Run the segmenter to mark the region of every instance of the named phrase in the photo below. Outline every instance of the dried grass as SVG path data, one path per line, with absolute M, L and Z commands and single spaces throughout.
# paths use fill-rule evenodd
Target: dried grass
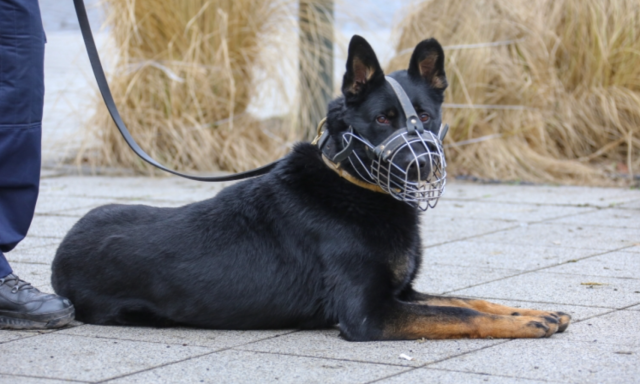
M 640 0 L 427 0 L 416 4 L 401 25 L 398 36 L 397 55 L 390 64 L 391 70 L 406 67 L 411 50 L 420 40 L 433 35 L 446 47 L 446 67 L 449 83 L 445 98 L 449 106 L 444 112 L 444 120 L 452 126 L 445 144 L 449 144 L 448 161 L 452 173 L 472 175 L 481 178 L 600 185 L 621 184 L 620 179 L 633 180 L 634 173 L 640 173 L 640 16 Z M 465 145 L 457 145 L 472 139 L 481 140 Z M 450 104 L 464 104 L 455 109 Z
M 276 159 L 284 154 L 293 140 L 304 135 L 297 127 L 297 114 L 262 121 L 246 112 L 261 84 L 269 83 L 269 95 L 260 96 L 295 104 L 286 90 L 287 77 L 298 73 L 297 57 L 283 57 L 286 53 L 281 44 L 297 44 L 296 1 L 290 0 L 104 0 L 110 36 L 114 39 L 117 56 L 110 78 L 111 88 L 123 118 L 136 141 L 155 159 L 174 169 L 193 172 L 223 170 L 235 172 L 250 169 Z M 78 160 L 96 166 L 132 167 L 142 173 L 155 173 L 152 167 L 138 159 L 119 135 L 101 100 L 97 100 L 97 112 L 88 125 L 89 131 L 83 148 L 78 155 Z M 332 37 L 328 27 L 314 32 Z M 313 75 L 316 69 L 310 64 L 304 68 Z

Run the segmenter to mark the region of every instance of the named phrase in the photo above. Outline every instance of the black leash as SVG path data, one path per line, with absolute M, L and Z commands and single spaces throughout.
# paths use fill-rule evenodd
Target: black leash
M 168 168 L 159 163 L 152 158 L 138 146 L 123 122 L 116 106 L 103 70 L 91 30 L 83 0 L 74 0 L 75 7 L 82 34 L 92 68 L 100 91 L 106 106 L 116 126 L 131 149 L 141 158 L 148 163 L 160 169 L 178 176 L 198 181 L 213 182 L 218 182 L 238 180 L 266 174 L 277 165 L 279 160 L 258 168 L 244 172 L 229 175 L 204 177 L 184 174 Z

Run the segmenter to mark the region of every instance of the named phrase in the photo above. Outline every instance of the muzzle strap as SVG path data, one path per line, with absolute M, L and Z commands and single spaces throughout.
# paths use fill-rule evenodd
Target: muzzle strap
M 355 145 L 355 140 L 353 140 L 353 128 L 350 126 L 346 133 L 349 137 L 348 141 L 344 148 L 338 152 L 334 154 L 330 159 L 325 150 L 325 146 L 329 138 L 329 134 L 328 130 L 324 130 L 322 129 L 326 121 L 326 117 L 319 122 L 317 129 L 317 135 L 310 144 L 316 145 L 322 152 L 324 156 L 333 163 L 338 164 L 347 159 L 353 150 Z
M 406 117 L 406 128 L 409 133 L 413 133 L 417 131 L 418 133 L 422 133 L 424 129 L 410 100 L 400 84 L 394 79 L 388 76 L 385 76 L 386 81 L 391 85 L 394 92 L 400 103 Z

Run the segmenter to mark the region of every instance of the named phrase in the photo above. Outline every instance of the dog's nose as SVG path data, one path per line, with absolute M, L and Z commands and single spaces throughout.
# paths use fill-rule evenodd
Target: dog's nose
M 419 175 L 420 175 L 419 178 L 424 180 L 428 177 L 431 172 L 431 164 L 428 157 L 427 156 L 423 156 L 423 157 L 418 158 L 417 162 Z
M 413 159 L 407 166 L 406 174 L 407 178 L 411 181 L 416 181 L 423 180 L 427 178 L 431 171 L 431 165 L 428 156 L 421 156 Z

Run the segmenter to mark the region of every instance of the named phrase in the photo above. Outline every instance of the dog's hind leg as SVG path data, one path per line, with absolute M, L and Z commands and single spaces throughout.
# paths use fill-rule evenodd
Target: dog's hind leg
M 143 300 L 127 298 L 119 299 L 111 297 L 106 297 L 97 294 L 93 296 L 96 302 L 90 302 L 85 300 L 79 305 L 80 311 L 76 319 L 86 323 L 100 325 L 147 326 L 160 328 L 176 325 L 174 321 L 170 320 L 151 304 Z
M 498 304 L 483 300 L 429 295 L 413 291 L 409 294 L 406 301 L 433 306 L 451 307 L 455 307 L 471 309 L 488 314 L 506 316 L 549 316 L 558 320 L 559 324 L 558 332 L 563 332 L 568 326 L 572 317 L 564 312 L 551 312 L 532 309 L 516 308 Z
M 157 327 L 160 328 L 176 325 L 176 323 L 162 315 L 161 312 L 152 305 L 142 300 L 128 299 L 119 309 L 112 320 L 113 324 L 120 325 L 143 326 Z

